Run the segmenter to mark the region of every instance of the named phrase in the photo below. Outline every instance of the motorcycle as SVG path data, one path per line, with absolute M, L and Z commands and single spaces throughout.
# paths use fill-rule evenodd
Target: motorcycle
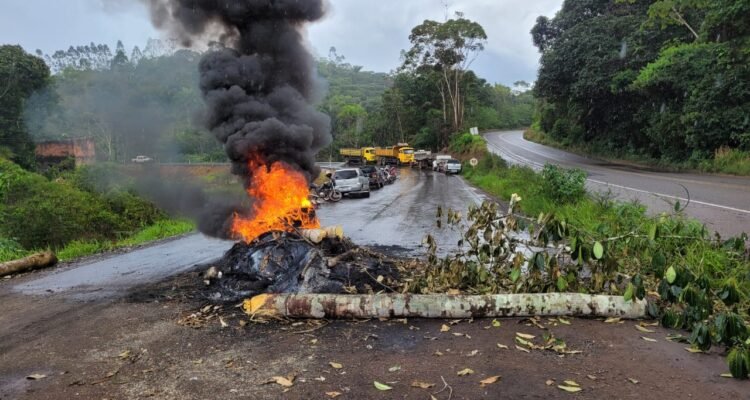
M 343 197 L 342 193 L 337 189 L 335 188 L 335 184 L 330 181 L 318 186 L 312 183 L 311 188 L 311 195 L 310 193 L 311 201 L 315 204 L 319 204 L 321 200 L 333 202 L 339 202 Z
M 385 170 L 388 175 L 388 179 L 389 183 L 394 183 L 397 178 L 398 171 L 396 167 L 392 166 L 388 167 L 386 167 Z

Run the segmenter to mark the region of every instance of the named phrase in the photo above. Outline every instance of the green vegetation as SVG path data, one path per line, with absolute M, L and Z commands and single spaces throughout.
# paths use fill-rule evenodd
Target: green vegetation
M 473 135 L 466 133 L 454 137 L 451 141 L 449 148 L 451 152 L 464 155 L 473 154 L 483 154 L 486 150 L 486 144 L 483 138 L 477 135 Z
M 729 173 L 747 173 L 750 147 L 750 78 L 750 32 L 743 16 L 750 14 L 750 4 L 743 0 L 696 1 L 690 0 L 661 0 L 657 1 L 617 0 L 590 2 L 567 0 L 554 18 L 540 17 L 531 34 L 541 53 L 541 67 L 535 89 L 539 104 L 537 120 L 540 128 L 555 142 L 606 157 L 644 160 L 657 163 Z
M 86 256 L 104 252 L 111 251 L 121 248 L 134 246 L 191 232 L 195 229 L 195 225 L 192 221 L 181 219 L 170 219 L 166 220 L 160 220 L 130 236 L 120 240 L 112 241 L 102 241 L 94 240 L 86 241 L 76 240 L 69 243 L 56 252 L 58 258 L 62 261 L 67 261 Z
M 112 248 L 130 245 L 185 232 L 193 229 L 192 225 L 182 220 L 171 220 L 151 203 L 137 196 L 128 190 L 128 179 L 115 173 L 113 166 L 105 165 L 81 168 L 49 179 L 41 175 L 24 170 L 10 161 L 0 158 L 0 259 L 10 259 L 25 255 L 28 250 L 48 248 L 61 249 L 61 260 L 73 255 L 86 254 Z
M 19 46 L 2 45 L 0 49 L 0 157 L 6 157 L 16 162 L 26 168 L 31 168 L 34 164 L 34 145 L 23 121 L 23 116 L 28 98 L 33 92 L 42 88 L 47 84 L 50 74 L 49 69 L 41 59 L 28 54 Z
M 477 167 L 465 166 L 464 174 L 469 181 L 490 193 L 511 202 L 511 206 L 523 214 L 504 215 L 496 206 L 488 204 L 470 211 L 468 216 L 473 225 L 469 227 L 462 242 L 469 247 L 455 256 L 440 260 L 432 254 L 430 267 L 422 281 L 416 283 L 415 290 L 433 290 L 439 287 L 457 288 L 465 291 L 483 293 L 502 291 L 523 292 L 565 291 L 622 295 L 627 299 L 643 298 L 650 292 L 649 313 L 667 327 L 692 331 L 690 336 L 677 338 L 705 351 L 713 345 L 722 345 L 732 348 L 732 354 L 746 355 L 750 348 L 750 333 L 747 324 L 750 301 L 750 258 L 746 251 L 747 235 L 726 239 L 715 237 L 699 222 L 685 217 L 678 202 L 673 213 L 651 216 L 641 204 L 614 201 L 608 197 L 588 194 L 583 191 L 584 176 L 578 171 L 567 171 L 547 165 L 540 174 L 526 167 L 510 167 L 499 157 L 486 152 Z M 528 245 L 555 250 L 531 252 L 530 256 L 518 258 L 515 248 Z M 747 371 L 734 357 L 729 360 L 733 375 L 738 378 L 747 378 Z M 510 232 L 526 228 L 530 234 L 530 242 Z M 449 211 L 447 224 L 458 223 L 457 215 Z M 520 272 L 523 262 L 530 264 L 527 275 Z M 492 233 L 498 230 L 506 232 L 502 237 Z M 483 235 L 486 245 L 476 239 Z

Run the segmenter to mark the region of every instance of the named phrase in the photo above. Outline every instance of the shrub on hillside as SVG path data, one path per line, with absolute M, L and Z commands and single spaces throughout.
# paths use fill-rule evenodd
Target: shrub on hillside
M 121 189 L 112 189 L 103 196 L 93 190 L 98 186 L 93 181 L 77 178 L 85 178 L 85 173 L 74 172 L 51 181 L 40 175 L 26 171 L 9 161 L 0 158 L 0 237 L 13 238 L 26 249 L 62 246 L 74 240 L 111 240 L 140 229 L 165 217 L 153 204 Z
M 546 195 L 555 200 L 564 203 L 574 203 L 583 198 L 586 193 L 585 186 L 587 175 L 585 171 L 578 169 L 566 169 L 550 164 L 546 164 L 541 173 L 543 182 L 542 189 Z
M 453 152 L 462 154 L 473 153 L 477 153 L 486 151 L 486 145 L 484 140 L 481 136 L 464 133 L 456 136 L 451 140 L 450 149 Z

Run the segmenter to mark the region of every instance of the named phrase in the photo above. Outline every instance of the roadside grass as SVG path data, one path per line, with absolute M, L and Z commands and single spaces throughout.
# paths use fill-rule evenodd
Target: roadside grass
M 132 235 L 117 241 L 83 240 L 76 240 L 69 243 L 62 248 L 57 250 L 56 254 L 59 260 L 64 261 L 68 261 L 87 256 L 114 250 L 121 248 L 134 246 L 191 232 L 195 229 L 195 224 L 191 221 L 183 219 L 170 219 L 158 221 L 152 225 L 145 228 Z
M 22 258 L 30 254 L 29 252 L 23 248 L 20 244 L 15 241 L 11 239 L 0 237 L 0 262 L 3 262 L 17 259 Z
M 714 172 L 738 175 L 750 175 L 750 152 L 742 151 L 725 147 L 721 147 L 715 153 L 713 159 L 704 161 L 700 165 L 700 169 L 709 172 Z
M 717 149 L 713 157 L 697 162 L 686 161 L 678 162 L 651 158 L 629 153 L 613 154 L 599 147 L 585 144 L 576 144 L 558 141 L 543 132 L 536 127 L 533 127 L 524 131 L 524 139 L 537 143 L 583 155 L 596 157 L 614 162 L 629 163 L 653 167 L 669 171 L 686 171 L 695 170 L 703 172 L 744 176 L 750 176 L 750 152 L 724 147 Z
M 578 199 L 562 200 L 550 193 L 542 174 L 527 167 L 510 166 L 500 157 L 486 151 L 476 168 L 464 164 L 464 176 L 470 183 L 503 200 L 509 200 L 514 193 L 521 196 L 520 211 L 533 219 L 541 214 L 554 216 L 558 220 L 564 221 L 588 241 L 602 241 L 607 243 L 607 251 L 618 258 L 618 268 L 625 273 L 664 273 L 652 270 L 653 259 L 656 253 L 664 254 L 668 264 L 679 264 L 697 276 L 705 274 L 713 281 L 719 282 L 731 278 L 737 279 L 742 290 L 745 302 L 750 291 L 750 262 L 747 255 L 737 249 L 735 238 L 718 240 L 710 233 L 701 222 L 690 218 L 677 211 L 671 214 L 652 215 L 648 213 L 646 207 L 636 202 L 626 202 L 615 200 L 612 195 L 588 193 Z M 632 241 L 607 241 L 618 236 L 633 236 Z M 646 240 L 656 228 L 663 238 Z M 742 249 L 746 246 L 745 239 L 739 238 Z M 648 243 L 633 244 L 644 240 Z

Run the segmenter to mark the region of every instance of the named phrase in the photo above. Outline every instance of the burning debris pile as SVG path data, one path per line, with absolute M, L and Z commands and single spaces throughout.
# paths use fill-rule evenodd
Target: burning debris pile
M 301 230 L 297 233 L 281 232 L 270 232 L 249 243 L 242 241 L 235 244 L 216 265 L 211 267 L 205 274 L 205 280 L 208 285 L 210 300 L 223 302 L 235 302 L 263 293 L 369 293 L 381 291 L 391 291 L 391 285 L 399 281 L 398 262 L 355 245 L 338 232 L 326 236 L 325 231 L 316 229 L 307 231 Z

